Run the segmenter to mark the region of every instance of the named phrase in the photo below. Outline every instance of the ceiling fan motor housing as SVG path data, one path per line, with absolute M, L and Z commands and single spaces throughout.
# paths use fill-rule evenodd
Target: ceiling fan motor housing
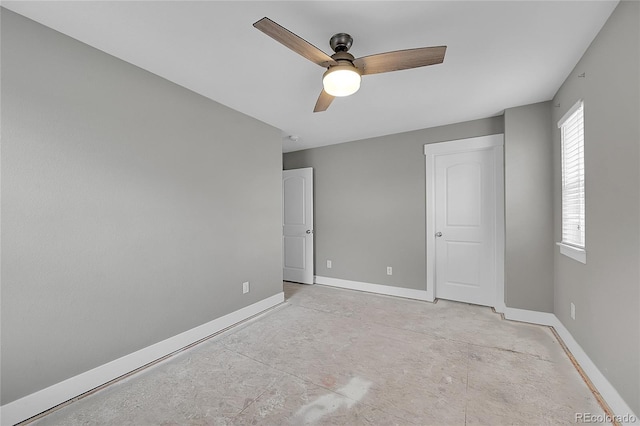
M 358 69 L 353 63 L 355 59 L 353 55 L 345 51 L 340 51 L 330 57 L 335 60 L 337 64 L 328 66 L 328 72 L 333 71 L 339 69 L 348 69 L 357 73 L 357 74 L 362 75 L 362 70 Z
M 349 53 L 345 51 L 341 51 L 343 52 L 338 52 L 332 55 L 331 58 L 335 60 L 338 64 L 346 64 L 346 62 L 351 63 L 355 60 L 354 56 Z

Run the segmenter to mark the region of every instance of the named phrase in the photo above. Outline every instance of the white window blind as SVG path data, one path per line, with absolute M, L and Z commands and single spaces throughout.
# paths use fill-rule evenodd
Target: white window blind
M 585 249 L 585 192 L 584 173 L 584 135 L 583 102 L 579 102 L 571 108 L 560 121 L 558 125 L 561 130 L 562 152 L 562 243 L 581 249 Z

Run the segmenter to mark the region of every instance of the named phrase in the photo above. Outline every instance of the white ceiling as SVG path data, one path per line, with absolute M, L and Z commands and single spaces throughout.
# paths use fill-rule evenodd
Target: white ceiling
M 69 2 L 2 1 L 5 7 L 282 130 L 284 152 L 292 151 L 498 115 L 507 108 L 551 99 L 617 5 L 617 1 L 575 1 L 284 1 L 143 1 Z M 337 98 L 326 112 L 312 113 L 320 89 L 323 69 L 294 53 L 251 26 L 265 15 L 330 54 L 329 39 L 336 32 L 348 32 L 355 40 L 350 52 L 357 57 L 394 50 L 427 46 L 448 45 L 444 64 L 384 74 L 365 76 L 360 91 L 351 97 Z M 288 134 L 299 136 L 297 143 L 287 139 Z

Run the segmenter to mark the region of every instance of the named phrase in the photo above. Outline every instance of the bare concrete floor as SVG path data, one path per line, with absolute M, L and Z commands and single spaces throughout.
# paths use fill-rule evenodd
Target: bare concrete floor
M 109 424 L 114 425 L 269 425 L 302 424 L 359 425 L 569 424 L 574 423 L 576 413 L 602 414 L 602 409 L 548 328 L 503 320 L 488 308 L 440 300 L 435 304 L 320 286 L 307 286 L 285 283 L 286 304 L 151 368 L 61 409 L 37 421 L 39 425 Z

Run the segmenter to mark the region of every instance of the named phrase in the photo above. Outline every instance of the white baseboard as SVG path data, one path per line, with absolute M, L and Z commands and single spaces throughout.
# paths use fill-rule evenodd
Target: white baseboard
M 553 327 L 580 366 L 612 411 L 619 424 L 624 425 L 640 425 L 640 420 L 612 385 L 601 372 L 555 314 L 542 312 L 511 308 L 506 308 L 504 314 L 506 319 L 525 322 Z M 591 413 L 595 415 L 602 413 Z
M 12 402 L 4 405 L 0 409 L 0 421 L 3 426 L 13 425 L 34 416 L 137 369 L 216 333 L 279 304 L 284 302 L 284 292 L 275 295 L 162 341 L 75 376 Z
M 632 410 L 613 386 L 601 372 L 581 347 L 561 321 L 556 317 L 556 322 L 553 326 L 556 331 L 590 380 L 609 406 L 615 416 L 619 416 L 618 423 L 622 425 L 640 425 L 640 419 Z M 630 419 L 631 421 L 625 420 Z
M 558 321 L 555 315 L 551 313 L 535 311 L 505 307 L 503 314 L 506 319 L 540 325 L 550 326 L 554 326 Z
M 348 289 L 387 295 L 419 300 L 428 301 L 426 290 L 419 290 L 376 284 L 354 281 L 340 279 L 320 276 L 315 276 L 314 283 L 330 286 Z

